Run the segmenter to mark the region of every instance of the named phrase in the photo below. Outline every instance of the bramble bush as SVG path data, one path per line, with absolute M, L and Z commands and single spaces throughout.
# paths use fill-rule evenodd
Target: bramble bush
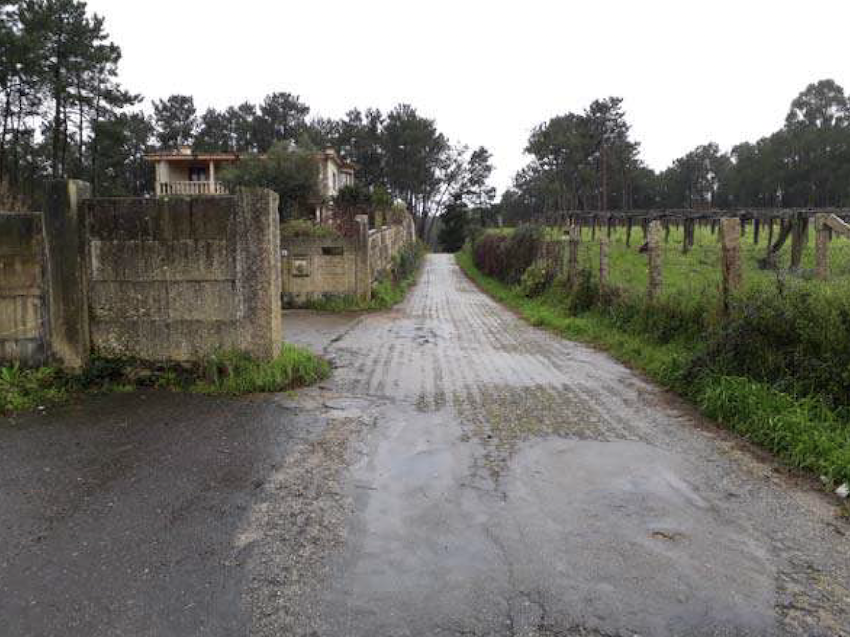
M 509 235 L 489 232 L 481 235 L 474 242 L 473 247 L 475 262 L 482 272 L 508 284 L 519 284 L 526 270 L 533 265 L 544 239 L 544 230 L 537 226 L 525 225 L 518 228 Z

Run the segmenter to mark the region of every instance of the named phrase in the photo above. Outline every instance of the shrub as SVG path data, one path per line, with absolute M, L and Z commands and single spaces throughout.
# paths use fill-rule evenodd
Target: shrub
M 339 237 L 339 232 L 333 227 L 322 224 L 318 224 L 311 220 L 307 219 L 292 219 L 281 224 L 280 229 L 281 238 L 328 237 Z
M 40 405 L 61 400 L 66 396 L 66 390 L 67 380 L 59 369 L 50 367 L 31 369 L 25 369 L 16 364 L 5 367 L 0 367 L 0 413 L 30 409 Z
M 485 233 L 476 240 L 473 245 L 473 257 L 476 267 L 485 274 L 501 280 L 506 269 L 506 249 L 508 241 L 508 237 L 501 234 L 489 233 Z
M 392 278 L 395 283 L 399 283 L 413 276 L 417 271 L 424 255 L 426 251 L 422 243 L 418 241 L 404 246 L 393 258 L 393 263 L 391 268 Z
M 516 284 L 520 282 L 525 271 L 532 265 L 540 250 L 544 239 L 544 230 L 537 226 L 524 225 L 518 228 L 509 235 L 493 232 L 486 232 L 475 241 L 473 247 L 473 256 L 476 267 L 489 276 L 493 276 L 503 282 L 510 284 Z
M 594 280 L 589 270 L 584 269 L 579 272 L 574 288 L 568 292 L 568 306 L 571 313 L 576 314 L 588 311 L 597 306 L 600 300 L 600 291 L 598 283 Z
M 826 398 L 833 405 L 850 406 L 850 297 L 838 290 L 809 283 L 796 283 L 779 292 L 771 286 L 752 288 L 734 298 L 727 318 L 711 331 L 706 353 L 694 361 L 693 374 L 708 369 L 773 383 L 777 387 L 797 394 L 818 395 Z
M 527 297 L 531 298 L 541 295 L 549 286 L 554 278 L 552 271 L 541 265 L 532 265 L 522 275 L 519 286 L 523 294 Z
M 520 227 L 510 235 L 505 250 L 505 271 L 502 279 L 508 283 L 514 284 L 519 282 L 524 272 L 532 265 L 540 250 L 544 239 L 544 233 L 542 228 L 538 226 L 525 225 Z
M 231 190 L 239 186 L 252 187 L 264 187 L 275 191 L 279 196 L 279 211 L 282 218 L 292 218 L 308 213 L 320 197 L 318 181 L 319 173 L 319 162 L 311 151 L 291 148 L 287 142 L 276 142 L 264 157 L 256 156 L 245 157 L 222 172 L 221 179 Z
M 403 203 L 395 202 L 391 206 L 384 208 L 386 210 L 385 217 L 386 221 L 391 225 L 399 225 L 403 224 L 409 215 L 406 207 Z

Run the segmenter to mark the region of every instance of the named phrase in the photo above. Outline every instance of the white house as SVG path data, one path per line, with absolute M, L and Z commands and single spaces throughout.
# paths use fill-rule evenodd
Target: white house
M 216 177 L 227 166 L 237 162 L 248 154 L 224 152 L 196 153 L 187 145 L 176 150 L 155 152 L 145 155 L 145 160 L 155 165 L 155 193 L 158 197 L 189 195 L 225 195 L 229 192 Z M 316 221 L 320 222 L 328 219 L 331 213 L 328 203 L 339 191 L 343 186 L 354 184 L 354 176 L 355 166 L 338 155 L 334 149 L 330 148 L 315 154 L 319 165 L 319 190 L 321 201 L 316 203 L 314 212 Z

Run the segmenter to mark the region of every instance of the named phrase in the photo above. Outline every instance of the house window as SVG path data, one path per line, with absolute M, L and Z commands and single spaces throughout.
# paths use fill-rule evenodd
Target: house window
M 194 182 L 207 181 L 207 167 L 193 167 L 195 166 L 189 168 L 189 181 Z
M 338 177 L 336 172 L 334 172 L 332 176 L 333 186 L 333 190 L 337 192 L 338 186 Z

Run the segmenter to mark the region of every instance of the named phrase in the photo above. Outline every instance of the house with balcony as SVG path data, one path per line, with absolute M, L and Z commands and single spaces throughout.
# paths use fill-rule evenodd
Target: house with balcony
M 157 197 L 189 195 L 227 195 L 226 187 L 215 177 L 226 167 L 238 161 L 241 156 L 237 153 L 218 152 L 210 153 L 195 153 L 187 145 L 176 150 L 151 153 L 145 155 L 146 161 L 153 163 L 155 170 L 155 193 Z
M 228 194 L 227 188 L 216 177 L 227 167 L 239 161 L 245 154 L 226 152 L 195 152 L 187 145 L 176 150 L 155 152 L 145 155 L 146 160 L 155 166 L 155 194 L 159 197 L 173 196 L 222 195 Z M 341 157 L 335 150 L 330 148 L 315 154 L 319 169 L 319 200 L 315 202 L 313 211 L 317 222 L 328 221 L 332 215 L 331 200 L 345 185 L 353 185 L 355 166 Z

